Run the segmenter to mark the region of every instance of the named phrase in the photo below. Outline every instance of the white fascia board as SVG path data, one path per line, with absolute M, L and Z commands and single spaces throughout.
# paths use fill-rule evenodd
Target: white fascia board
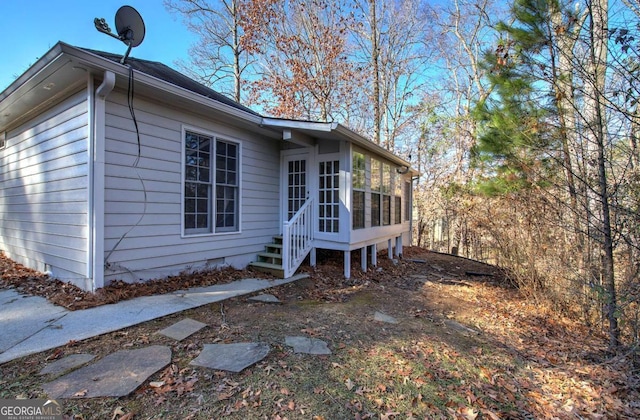
M 135 75 L 135 80 L 146 85 L 166 92 L 205 106 L 228 115 L 257 124 L 261 123 L 262 117 L 242 110 L 190 91 L 186 89 L 172 84 L 134 69 Z M 62 51 L 67 54 L 78 60 L 86 63 L 87 65 L 99 67 L 100 69 L 112 71 L 118 75 L 128 77 L 129 69 L 127 66 L 74 47 L 64 43 L 60 43 L 62 47 Z
M 52 61 L 60 55 L 62 51 L 62 43 L 57 43 L 46 53 L 32 65 L 21 75 L 8 86 L 4 91 L 0 92 L 0 102 L 4 101 L 9 96 L 19 88 L 42 71 L 46 69 Z
M 264 126 L 275 128 L 283 128 L 307 130 L 322 132 L 331 132 L 339 125 L 336 123 L 331 123 L 319 122 L 292 120 L 264 117 L 263 116 L 261 124 Z
M 419 174 L 416 170 L 412 169 L 410 163 L 399 157 L 390 151 L 376 144 L 353 131 L 345 126 L 338 124 L 335 131 L 355 144 L 367 150 L 374 152 L 399 165 L 408 167 L 412 173 Z
M 266 117 L 262 119 L 262 125 L 267 127 L 285 129 L 294 129 L 313 131 L 325 133 L 334 133 L 340 138 L 348 140 L 364 149 L 371 151 L 386 158 L 391 161 L 399 165 L 408 167 L 413 174 L 419 174 L 416 170 L 412 169 L 410 163 L 402 159 L 396 155 L 348 128 L 336 122 L 317 122 L 270 118 Z

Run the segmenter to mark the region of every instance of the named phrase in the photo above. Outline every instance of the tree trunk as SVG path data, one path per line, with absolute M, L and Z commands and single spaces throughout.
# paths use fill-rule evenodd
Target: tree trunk
M 596 195 L 590 204 L 600 213 L 599 227 L 600 233 L 602 286 L 605 293 L 605 313 L 608 323 L 609 346 L 612 351 L 619 347 L 620 334 L 618 322 L 618 307 L 614 267 L 613 242 L 609 197 L 608 193 L 605 149 L 607 133 L 604 101 L 603 97 L 606 83 L 606 70 L 608 50 L 608 0 L 593 0 L 590 4 L 590 38 L 591 44 L 589 73 L 587 79 L 586 97 L 588 125 L 590 140 L 589 146 L 594 149 L 590 150 L 588 166 L 596 166 L 594 175 L 596 184 L 593 189 Z
M 374 119 L 374 140 L 376 144 L 381 145 L 381 120 L 380 97 L 380 82 L 379 55 L 378 24 L 376 10 L 376 0 L 369 0 L 371 27 L 371 60 L 373 80 L 373 94 L 372 92 Z
M 233 47 L 234 59 L 233 63 L 234 79 L 234 100 L 239 103 L 241 103 L 241 90 L 242 86 L 241 75 L 242 75 L 241 60 L 242 49 L 240 45 L 240 20 L 238 6 L 236 1 L 233 1 L 232 6 L 232 12 L 234 23 L 232 30 L 233 34 Z

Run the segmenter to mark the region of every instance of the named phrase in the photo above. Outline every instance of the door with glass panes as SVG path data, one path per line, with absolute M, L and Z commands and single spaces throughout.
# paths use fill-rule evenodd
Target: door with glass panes
M 308 176 L 309 164 L 309 158 L 308 154 L 298 154 L 285 157 L 286 179 L 286 190 L 284 206 L 285 219 L 289 220 L 293 217 L 306 201 L 309 196 Z

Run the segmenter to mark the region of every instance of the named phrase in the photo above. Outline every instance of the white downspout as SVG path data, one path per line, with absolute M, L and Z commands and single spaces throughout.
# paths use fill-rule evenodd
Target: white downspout
M 115 86 L 115 73 L 105 70 L 102 84 L 95 91 L 95 95 L 92 91 L 93 83 L 90 76 L 90 95 L 93 95 L 93 112 L 88 115 L 93 116 L 92 129 L 93 137 L 89 143 L 90 153 L 89 183 L 91 192 L 89 220 L 89 235 L 90 239 L 89 250 L 88 278 L 92 280 L 92 292 L 104 286 L 104 236 L 105 154 L 106 98 L 112 91 Z

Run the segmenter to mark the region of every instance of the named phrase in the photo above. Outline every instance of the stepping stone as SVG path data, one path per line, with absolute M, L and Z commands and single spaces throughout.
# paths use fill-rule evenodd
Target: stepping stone
M 316 355 L 325 355 L 332 354 L 331 350 L 327 347 L 327 343 L 321 340 L 309 337 L 301 336 L 286 336 L 285 339 L 285 344 L 294 348 L 294 353 L 300 353 Z
M 55 374 L 57 375 L 76 368 L 82 365 L 87 363 L 95 358 L 95 355 L 87 354 L 72 354 L 45 366 L 39 373 L 39 375 Z
M 263 359 L 268 355 L 270 348 L 268 344 L 264 343 L 256 343 L 246 342 L 244 343 L 222 344 L 204 344 L 203 349 L 198 357 L 190 362 L 190 365 L 194 365 L 214 369 L 235 372 L 239 372 Z
M 249 297 L 248 300 L 266 303 L 281 303 L 281 301 L 275 296 L 271 294 L 260 294 L 260 295 Z
M 161 334 L 173 339 L 180 341 L 184 339 L 198 331 L 203 328 L 207 326 L 207 324 L 188 318 L 182 320 L 156 333 Z
M 152 375 L 169 364 L 171 360 L 171 351 L 170 347 L 157 345 L 133 350 L 122 350 L 111 354 L 96 362 L 43 385 L 43 389 L 50 399 L 67 398 L 118 397 L 127 396 L 137 388 Z
M 378 311 L 376 311 L 374 315 L 374 320 L 376 321 L 394 324 L 398 324 L 398 320 L 395 318 L 391 316 Z
M 451 328 L 457 330 L 465 335 L 469 334 L 478 335 L 481 333 L 478 331 L 468 327 L 456 321 L 446 319 L 448 320 L 444 320 L 445 325 L 446 325 Z

